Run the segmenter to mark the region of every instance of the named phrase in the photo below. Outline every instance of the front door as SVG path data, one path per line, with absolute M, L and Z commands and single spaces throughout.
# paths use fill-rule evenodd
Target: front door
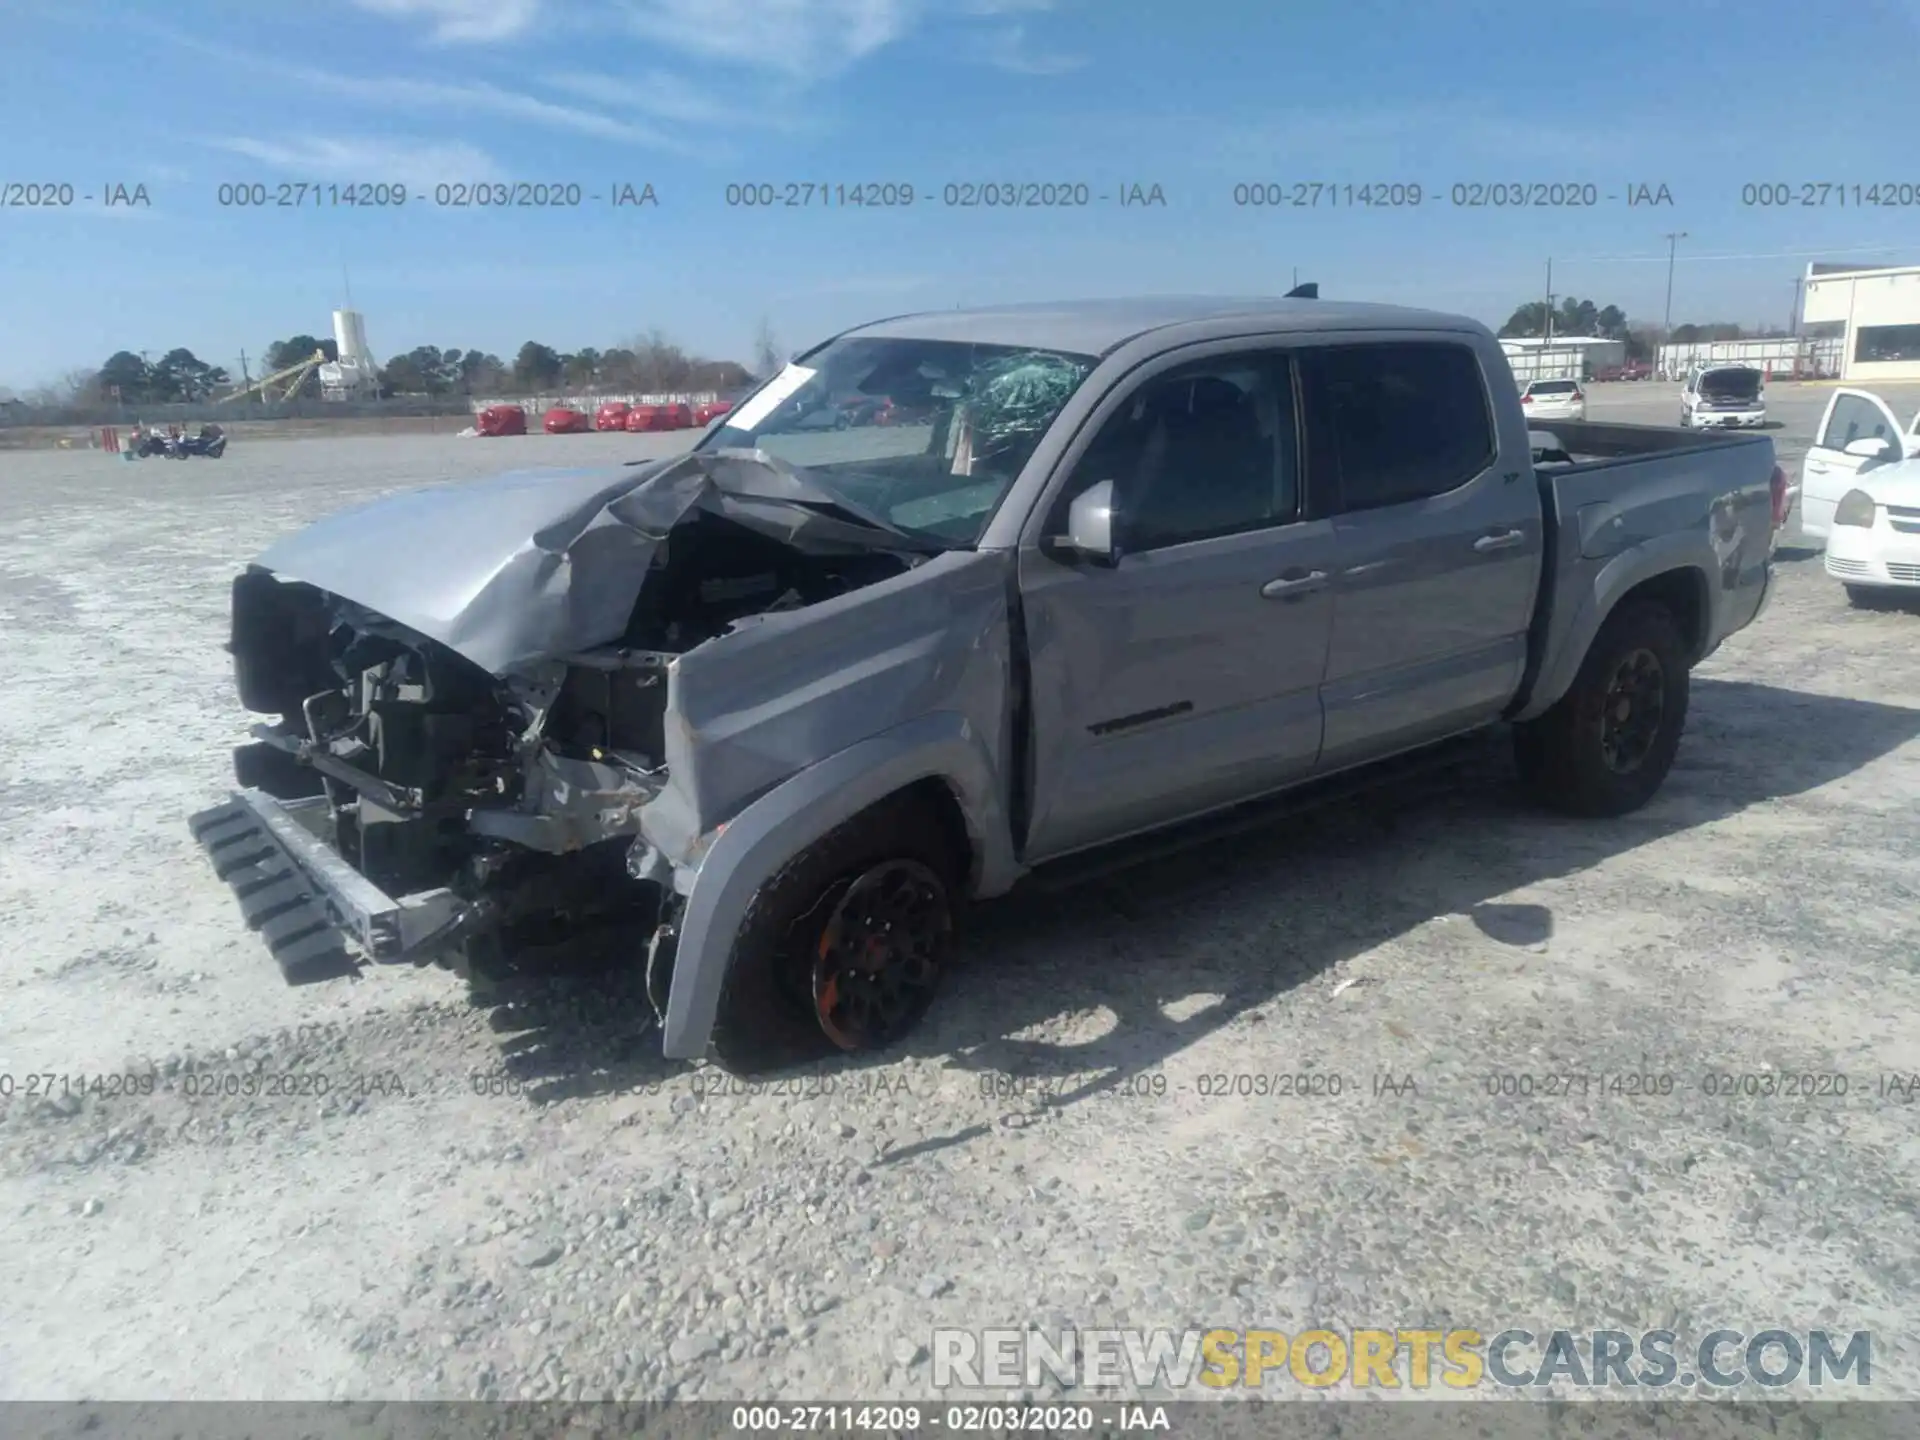
M 1920 453 L 1920 434 L 1903 436 L 1897 420 L 1885 401 L 1866 391 L 1840 389 L 1833 394 L 1804 462 L 1800 500 L 1800 530 L 1808 536 L 1824 539 L 1830 532 L 1838 503 L 1863 472 L 1902 459 L 1910 452 Z M 1848 453 L 1848 446 L 1871 440 L 1890 441 L 1893 448 L 1882 457 Z
M 1067 456 L 1068 479 L 1049 504 L 1048 533 L 1058 533 L 1072 496 L 1103 480 L 1114 481 L 1120 561 L 1111 567 L 1069 564 L 1031 548 L 1022 552 L 1021 583 L 1030 658 L 1034 751 L 1026 859 L 1038 861 L 1262 794 L 1309 774 L 1319 754 L 1322 724 L 1318 693 L 1330 625 L 1329 521 L 1304 521 L 1291 374 L 1284 354 L 1242 348 L 1197 361 L 1167 360 L 1122 387 L 1096 414 L 1083 454 Z
M 1476 350 L 1464 341 L 1409 340 L 1342 344 L 1302 354 L 1304 408 L 1316 476 L 1325 465 L 1338 475 L 1334 522 L 1332 631 L 1322 695 L 1327 724 L 1320 767 L 1332 769 L 1388 755 L 1499 718 L 1523 676 L 1544 551 L 1541 502 L 1527 453 L 1503 455 L 1485 372 Z

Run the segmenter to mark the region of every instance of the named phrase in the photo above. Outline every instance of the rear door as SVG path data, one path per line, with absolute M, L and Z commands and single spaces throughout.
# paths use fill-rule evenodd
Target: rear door
M 1034 862 L 1274 790 L 1311 772 L 1322 741 L 1319 689 L 1330 627 L 1329 561 L 1332 522 L 1305 518 L 1292 372 L 1286 353 L 1239 342 L 1203 350 L 1204 359 L 1157 359 L 1109 396 L 1062 467 L 1065 478 L 1040 507 L 1047 522 L 1022 542 L 1020 579 L 1031 674 L 1033 800 L 1025 856 Z M 1104 479 L 1114 482 L 1120 561 L 1112 567 L 1067 563 L 1040 550 L 1039 535 L 1063 533 L 1065 510 L 1075 495 Z
M 1332 631 L 1322 697 L 1327 722 L 1320 767 L 1324 771 L 1405 749 L 1498 718 L 1519 685 L 1543 562 L 1543 526 L 1539 495 L 1527 455 L 1502 455 L 1488 375 L 1471 341 L 1429 338 L 1355 343 L 1313 350 L 1302 357 L 1304 415 L 1312 475 L 1336 474 Z
M 1847 445 L 1865 439 L 1890 439 L 1896 448 L 1891 458 L 1899 459 L 1910 449 L 1920 449 L 1912 436 L 1904 437 L 1891 408 L 1879 397 L 1863 390 L 1843 389 L 1834 391 L 1803 465 L 1800 499 L 1802 533 L 1822 539 L 1830 533 L 1835 508 L 1860 474 L 1890 462 L 1846 453 Z

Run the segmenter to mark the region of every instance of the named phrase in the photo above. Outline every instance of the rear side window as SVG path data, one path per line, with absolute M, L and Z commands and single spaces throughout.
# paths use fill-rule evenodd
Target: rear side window
M 1497 451 L 1492 415 L 1479 361 L 1471 348 L 1458 343 L 1419 341 L 1330 347 L 1309 353 L 1305 368 L 1308 423 L 1324 432 L 1325 448 L 1338 465 L 1340 509 L 1347 511 L 1372 509 L 1440 495 L 1464 485 L 1491 466 Z

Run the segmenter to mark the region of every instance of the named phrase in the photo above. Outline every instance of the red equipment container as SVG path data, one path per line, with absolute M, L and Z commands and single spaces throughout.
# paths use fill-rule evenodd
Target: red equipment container
M 566 407 L 556 407 L 547 411 L 543 418 L 543 429 L 550 434 L 586 433 L 591 429 L 587 415 L 580 411 Z
M 496 405 L 485 408 L 475 417 L 475 428 L 478 435 L 485 437 L 493 437 L 523 435 L 527 434 L 527 420 L 525 412 L 521 407 L 510 405 Z
M 601 404 L 597 409 L 595 417 L 595 429 L 599 431 L 624 431 L 627 427 L 627 421 L 631 407 L 625 402 L 612 401 Z
M 731 401 L 720 400 L 705 402 L 693 407 L 693 422 L 696 427 L 704 427 L 719 415 L 729 412 L 734 407 Z

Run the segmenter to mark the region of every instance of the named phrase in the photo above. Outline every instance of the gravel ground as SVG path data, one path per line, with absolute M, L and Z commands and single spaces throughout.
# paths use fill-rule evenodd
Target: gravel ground
M 477 442 L 430 436 L 237 445 L 221 463 L 121 465 L 74 451 L 0 457 L 0 918 L 13 938 L 1 963 L 0 1245 L 0 1398 L 928 1397 L 932 1330 L 946 1326 L 1401 1326 L 1873 1330 L 1875 1396 L 1920 1397 L 1920 1153 L 1914 1104 L 1877 1081 L 1920 1072 L 1915 813 L 1920 801 L 1920 613 L 1852 611 L 1806 550 L 1788 550 L 1771 610 L 1700 670 L 1678 768 L 1651 807 L 1617 823 L 1548 819 L 1521 804 L 1496 744 L 1427 794 L 1355 807 L 1072 892 L 1015 896 L 976 915 L 962 966 L 922 1036 L 884 1063 L 823 1068 L 755 1088 L 660 1060 L 629 976 L 576 973 L 477 997 L 442 969 L 376 969 L 366 980 L 289 990 L 186 835 L 184 816 L 221 796 L 241 729 L 223 652 L 226 588 L 237 566 L 287 527 L 390 488 L 673 443 L 593 436 Z M 1844 1098 L 1711 1098 L 1703 1074 L 1845 1072 Z M 136 1074 L 152 1094 L 28 1099 L 28 1075 Z M 1541 1094 L 1552 1074 L 1671 1076 L 1671 1095 Z M 1669 421 L 1672 386 L 1595 387 L 1594 415 Z M 1777 388 L 1782 454 L 1795 464 L 1825 391 Z M 1245 1093 L 1301 1073 L 1343 1093 L 1300 1099 Z M 1542 1076 L 1532 1097 L 1489 1095 L 1499 1076 Z

